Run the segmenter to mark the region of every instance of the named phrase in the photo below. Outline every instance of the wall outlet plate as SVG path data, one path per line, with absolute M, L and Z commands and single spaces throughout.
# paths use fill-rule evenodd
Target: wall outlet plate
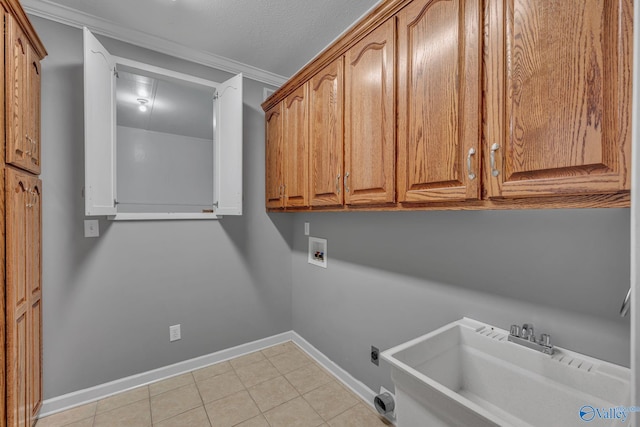
M 181 328 L 180 323 L 176 325 L 170 326 L 170 342 L 176 341 L 181 339 Z
M 374 346 L 371 346 L 371 350 L 370 355 L 371 362 L 377 366 L 379 366 L 379 353 L 380 353 L 379 349 Z
M 327 241 L 328 240 L 314 237 L 309 237 L 308 258 L 308 263 L 315 265 L 320 267 L 327 268 Z

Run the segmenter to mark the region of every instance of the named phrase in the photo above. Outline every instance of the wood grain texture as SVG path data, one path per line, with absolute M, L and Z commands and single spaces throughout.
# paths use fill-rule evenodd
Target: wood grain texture
M 265 191 L 267 208 L 276 208 L 284 206 L 283 190 L 282 189 L 284 184 L 283 175 L 283 124 L 282 103 L 275 106 L 265 114 L 266 139 L 265 141 L 266 177 L 266 187 Z
M 395 199 L 395 30 L 395 22 L 391 18 L 345 53 L 345 174 L 344 199 L 346 204 L 392 203 Z
M 29 357 L 28 353 L 29 309 L 27 274 L 27 238 L 26 234 L 27 226 L 27 194 L 29 190 L 30 178 L 23 173 L 12 169 L 7 169 L 5 194 L 7 219 L 6 226 L 6 261 L 7 265 L 6 290 L 7 359 L 7 426 L 27 427 L 30 423 L 31 415 L 28 405 L 28 385 Z
M 309 189 L 308 182 L 309 168 L 308 135 L 309 131 L 308 114 L 308 82 L 287 97 L 284 102 L 283 147 L 284 201 L 285 207 L 308 206 L 310 201 L 308 195 Z
M 26 88 L 26 72 L 28 44 L 21 28 L 13 16 L 7 15 L 7 21 L 6 50 L 8 54 L 6 59 L 5 78 L 6 95 L 5 104 L 7 142 L 6 151 L 6 162 L 23 168 L 27 166 L 27 157 L 26 153 L 28 150 L 26 136 L 28 121 L 23 117 L 28 110 Z
M 528 0 L 510 0 L 505 2 L 493 0 L 488 2 L 486 10 L 487 30 L 486 69 L 486 124 L 485 167 L 490 170 L 489 147 L 496 142 L 501 146 L 497 156 L 498 178 L 486 173 L 488 194 L 492 197 L 524 197 L 559 194 L 607 193 L 629 189 L 631 121 L 631 53 L 632 49 L 631 0 L 605 2 L 598 0 L 538 1 Z
M 0 0 L 0 2 L 3 6 L 16 21 L 26 35 L 30 43 L 35 49 L 40 60 L 47 56 L 47 52 L 42 42 L 21 5 L 19 0 Z
M 41 170 L 40 161 L 40 147 L 41 143 L 40 138 L 41 106 L 41 70 L 39 57 L 33 46 L 28 45 L 27 58 L 26 91 L 27 109 L 25 118 L 27 125 L 26 133 L 28 136 L 27 144 L 29 154 L 26 158 L 29 171 L 39 175 Z
M 419 202 L 476 199 L 480 197 L 479 173 L 480 143 L 480 81 L 481 71 L 480 54 L 481 14 L 479 1 L 451 0 L 416 0 L 397 14 L 398 37 L 398 197 L 400 202 Z M 470 165 L 466 165 L 470 151 L 475 153 L 469 157 Z
M 26 253 L 28 296 L 29 300 L 28 305 L 29 309 L 28 326 L 28 353 L 29 357 L 28 376 L 28 413 L 31 425 L 35 424 L 42 402 L 42 309 L 41 242 L 42 182 L 35 177 L 30 177 L 30 190 L 27 194 L 26 243 Z
M 420 211 L 489 210 L 560 209 L 593 208 L 630 208 L 630 192 L 625 191 L 620 193 L 608 194 L 597 194 L 573 196 L 560 196 L 525 198 L 512 198 L 477 200 L 471 200 L 452 202 L 406 203 L 361 206 L 321 207 L 290 209 L 289 212 L 352 212 L 375 211 L 399 212 L 408 211 Z M 284 212 L 284 209 L 269 209 L 270 212 Z
M 310 206 L 330 206 L 343 205 L 344 127 L 343 123 L 344 81 L 343 75 L 344 63 L 342 56 L 311 78 L 309 87 L 310 129 L 309 135 L 310 153 L 310 168 L 309 172 Z

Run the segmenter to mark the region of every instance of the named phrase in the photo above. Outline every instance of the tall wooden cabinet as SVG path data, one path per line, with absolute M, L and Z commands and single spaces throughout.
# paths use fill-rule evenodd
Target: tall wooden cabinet
M 17 0 L 0 0 L 1 10 L 5 28 L 3 49 L 5 65 L 3 71 L 4 114 L 0 115 L 4 120 L 4 138 L 2 162 L 2 177 L 4 189 L 1 193 L 3 210 L 1 234 L 4 241 L 2 245 L 3 289 L 3 319 L 2 338 L 4 345 L 0 347 L 4 364 L 1 377 L 0 398 L 0 427 L 29 427 L 35 424 L 42 401 L 42 307 L 41 252 L 41 215 L 42 183 L 38 177 L 41 169 L 40 152 L 40 91 L 41 77 L 40 60 L 46 55 L 46 51 Z

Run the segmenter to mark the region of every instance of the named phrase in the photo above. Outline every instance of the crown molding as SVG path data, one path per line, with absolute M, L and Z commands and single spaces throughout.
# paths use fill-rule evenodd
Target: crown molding
M 235 74 L 242 73 L 247 78 L 278 87 L 283 85 L 287 81 L 286 77 L 273 73 L 227 58 L 196 49 L 140 31 L 122 26 L 113 22 L 65 6 L 59 5 L 48 0 L 21 0 L 21 4 L 26 12 L 32 15 L 73 27 L 80 28 L 87 26 L 93 32 L 104 36 L 175 57 Z

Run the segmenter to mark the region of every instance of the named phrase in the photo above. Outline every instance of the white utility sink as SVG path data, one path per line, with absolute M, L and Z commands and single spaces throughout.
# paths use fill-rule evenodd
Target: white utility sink
M 629 425 L 628 413 L 622 414 L 620 407 L 629 407 L 630 373 L 629 369 L 557 347 L 551 356 L 508 341 L 509 332 L 465 317 L 424 336 L 382 352 L 382 358 L 391 364 L 391 373 L 396 389 L 396 414 L 399 427 L 434 427 L 449 426 L 472 427 L 495 426 L 583 426 L 588 423 L 593 426 L 612 426 Z M 626 416 L 625 424 L 621 418 L 606 418 Z

